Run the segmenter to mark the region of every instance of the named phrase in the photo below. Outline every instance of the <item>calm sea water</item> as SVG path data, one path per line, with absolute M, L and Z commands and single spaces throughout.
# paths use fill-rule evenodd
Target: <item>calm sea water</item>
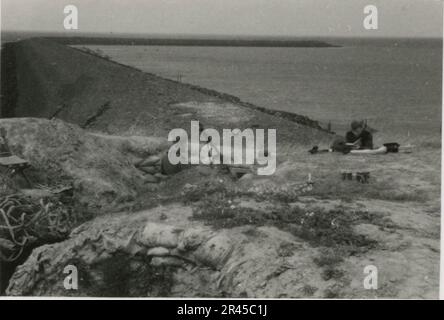
M 309 116 L 324 123 L 331 122 L 334 130 L 344 130 L 351 119 L 367 119 L 370 125 L 385 133 L 397 132 L 403 134 L 428 134 L 439 135 L 441 124 L 441 98 L 442 46 L 440 41 L 403 41 L 387 41 L 360 42 L 344 41 L 341 48 L 260 48 L 212 47 L 110 46 L 87 46 L 93 49 L 99 49 L 116 61 L 165 77 L 191 83 L 235 95 L 246 101 L 269 108 L 289 111 Z

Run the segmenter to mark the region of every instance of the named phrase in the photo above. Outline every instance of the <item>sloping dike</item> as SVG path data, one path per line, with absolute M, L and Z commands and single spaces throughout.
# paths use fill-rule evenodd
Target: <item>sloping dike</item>
M 133 132 L 165 137 L 171 128 L 188 127 L 190 119 L 199 120 L 207 127 L 220 128 L 223 121 L 224 128 L 252 126 L 256 128 L 279 128 L 279 134 L 284 138 L 293 139 L 297 135 L 299 144 L 325 136 L 325 132 L 317 122 L 306 117 L 281 111 L 277 112 L 240 101 L 237 97 L 203 88 L 162 78 L 55 42 L 45 39 L 31 39 L 12 43 L 6 43 L 2 50 L 2 117 L 37 117 L 50 119 L 54 117 L 93 130 L 122 135 Z M 212 102 L 222 106 L 231 105 L 247 108 L 250 115 L 247 121 L 240 119 L 224 119 L 221 113 L 219 117 L 199 118 L 199 114 L 187 112 L 175 105 L 179 103 L 195 103 Z
M 22 258 L 11 264 L 2 263 L 2 287 L 9 295 L 64 295 L 193 296 L 246 296 L 251 297 L 306 296 L 308 288 L 320 288 L 314 295 L 321 296 L 328 284 L 322 281 L 319 270 L 312 267 L 312 257 L 316 252 L 308 244 L 288 233 L 271 226 L 253 227 L 245 225 L 228 229 L 213 228 L 203 221 L 194 218 L 199 202 L 189 204 L 189 190 L 201 189 L 200 194 L 210 191 L 214 182 L 225 183 L 220 188 L 236 187 L 236 183 L 221 169 L 197 167 L 170 177 L 139 170 L 140 164 L 161 156 L 168 146 L 166 138 L 172 128 L 190 128 L 190 120 L 199 120 L 206 128 L 278 128 L 278 145 L 307 145 L 331 140 L 332 135 L 321 128 L 317 122 L 299 115 L 272 111 L 243 102 L 235 97 L 207 89 L 162 78 L 47 39 L 31 39 L 7 44 L 2 47 L 1 117 L 0 124 L 12 153 L 30 162 L 30 178 L 37 186 L 46 185 L 49 189 L 61 183 L 72 187 L 72 197 L 64 209 L 80 218 L 55 238 L 42 238 L 27 247 Z M 35 188 L 25 188 L 3 176 L 2 199 L 13 194 L 32 202 L 53 201 L 52 195 L 37 193 Z M 82 279 L 77 290 L 67 290 L 64 286 L 64 268 L 69 265 L 77 266 Z M 293 252 L 283 254 L 281 248 L 299 248 Z M 289 263 L 285 277 L 276 278 Z M 306 277 L 300 278 L 300 271 L 305 269 Z

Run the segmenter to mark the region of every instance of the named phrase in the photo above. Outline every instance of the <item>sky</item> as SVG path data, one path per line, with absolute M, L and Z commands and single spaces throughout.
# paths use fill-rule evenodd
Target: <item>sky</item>
M 25 31 L 63 32 L 64 6 L 71 4 L 77 6 L 79 13 L 79 30 L 69 31 L 76 32 L 153 34 L 220 35 L 283 36 L 298 37 L 302 36 L 337 37 L 349 36 L 354 37 L 442 37 L 442 4 L 440 0 L 1 0 L 1 22 L 2 30 Z M 378 30 L 367 30 L 363 27 L 364 7 L 370 4 L 378 8 Z

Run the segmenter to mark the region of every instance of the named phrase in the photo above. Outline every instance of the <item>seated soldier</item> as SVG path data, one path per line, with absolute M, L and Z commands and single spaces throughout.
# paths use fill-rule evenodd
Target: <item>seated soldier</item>
M 365 129 L 365 124 L 361 121 L 353 121 L 351 124 L 351 131 L 346 133 L 346 143 L 353 147 L 350 149 L 356 149 L 360 150 L 373 149 L 373 137 L 371 133 Z

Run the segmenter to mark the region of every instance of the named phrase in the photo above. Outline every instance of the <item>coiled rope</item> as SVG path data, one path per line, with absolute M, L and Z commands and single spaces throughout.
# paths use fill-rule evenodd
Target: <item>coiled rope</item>
M 37 201 L 19 194 L 0 197 L 0 260 L 8 262 L 12 262 L 18 259 L 22 254 L 25 248 L 40 240 L 54 240 L 63 239 L 76 224 L 77 220 L 70 207 L 62 204 L 54 199 L 41 199 Z

